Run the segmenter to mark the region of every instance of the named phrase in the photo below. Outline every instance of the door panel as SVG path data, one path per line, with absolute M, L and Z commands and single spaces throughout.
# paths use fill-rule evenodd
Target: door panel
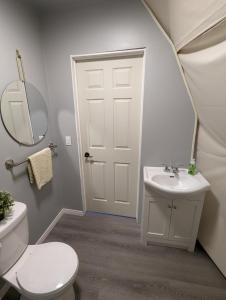
M 115 196 L 114 201 L 119 202 L 127 202 L 128 204 L 129 200 L 128 198 L 129 194 L 128 188 L 129 186 L 129 176 L 130 172 L 129 168 L 129 164 L 116 163 L 115 166 Z
M 88 130 L 89 136 L 89 143 L 90 147 L 104 147 L 105 143 L 105 121 L 103 117 L 105 114 L 105 107 L 104 100 L 90 100 L 92 101 L 88 101 L 89 121 L 89 126 Z
M 93 70 L 87 70 L 87 88 L 90 89 L 104 88 L 104 73 L 103 69 L 97 70 L 99 69 Z
M 132 68 L 130 67 L 122 67 L 120 68 L 114 68 L 113 71 L 113 87 L 115 88 L 126 87 L 130 87 L 131 85 L 131 78 Z
M 110 59 L 91 61 L 83 61 L 77 63 L 78 102 L 80 121 L 80 128 L 83 154 L 88 151 L 93 159 L 84 159 L 83 163 L 86 198 L 87 206 L 88 210 L 96 211 L 135 217 L 136 213 L 138 189 L 140 128 L 141 94 L 141 87 L 142 69 L 143 57 L 138 57 Z
M 171 210 L 172 205 L 172 201 L 168 201 L 165 199 L 160 199 L 152 200 L 152 198 L 149 202 L 148 215 L 148 229 L 147 231 L 149 236 L 153 238 L 158 238 L 168 239 L 169 235 L 170 222 L 172 209 Z
M 177 240 L 183 240 L 188 241 L 186 240 L 192 239 L 194 230 L 196 216 L 198 208 L 198 203 L 199 202 L 180 199 L 173 201 L 173 205 L 171 222 L 170 231 L 170 239 Z
M 106 163 L 102 162 L 92 162 L 91 165 L 91 171 L 92 185 L 92 189 L 93 199 L 97 200 L 106 201 L 105 185 L 106 171 Z
M 115 148 L 129 148 L 130 137 L 129 132 L 130 134 L 130 110 L 131 100 L 129 99 L 114 99 L 114 144 Z

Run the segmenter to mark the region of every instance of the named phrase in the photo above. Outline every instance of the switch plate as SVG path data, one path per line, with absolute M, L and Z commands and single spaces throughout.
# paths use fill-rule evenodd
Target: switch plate
M 66 144 L 67 146 L 71 146 L 72 144 L 71 136 L 66 136 L 65 138 Z

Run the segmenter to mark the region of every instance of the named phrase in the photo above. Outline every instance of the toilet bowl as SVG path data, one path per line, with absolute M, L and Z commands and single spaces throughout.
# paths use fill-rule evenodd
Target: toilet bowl
M 70 246 L 64 243 L 57 242 L 53 242 L 36 245 L 28 245 L 28 236 L 27 209 L 25 204 L 16 202 L 12 212 L 4 221 L 0 223 L 0 276 L 12 286 L 17 289 L 21 296 L 21 300 L 47 300 L 51 299 L 58 300 L 75 300 L 73 285 L 77 274 L 79 263 L 77 254 Z

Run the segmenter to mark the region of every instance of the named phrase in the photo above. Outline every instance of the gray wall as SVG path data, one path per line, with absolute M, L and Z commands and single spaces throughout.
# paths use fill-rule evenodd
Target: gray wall
M 28 6 L 25 7 L 21 1 L 14 0 L 0 0 L 0 39 L 1 43 L 0 50 L 0 95 L 8 83 L 18 78 L 15 55 L 16 48 L 20 50 L 23 57 L 26 78 L 36 86 L 47 100 L 47 91 L 44 77 L 44 73 L 40 40 L 39 20 Z M 30 229 L 31 242 L 36 241 L 46 228 L 59 210 L 64 204 L 60 202 L 58 197 L 57 199 L 59 182 L 57 175 L 51 184 L 47 186 L 40 192 L 30 186 L 25 170 L 25 165 L 15 168 L 13 174 L 5 169 L 4 163 L 7 158 L 12 158 L 16 160 L 23 160 L 30 154 L 46 146 L 51 139 L 51 124 L 46 138 L 40 145 L 33 147 L 28 147 L 20 146 L 8 136 L 1 121 L 0 120 L 0 190 L 7 190 L 11 192 L 16 200 L 27 204 Z M 55 168 L 55 175 L 57 172 L 57 159 L 54 160 Z
M 68 9 L 61 7 L 60 10 L 50 11 L 43 16 L 42 23 L 43 40 L 45 59 L 45 64 L 52 114 L 57 132 L 56 138 L 60 146 L 59 150 L 61 167 L 61 174 L 64 179 L 62 189 L 65 198 L 70 198 L 69 206 L 75 205 L 77 209 L 82 209 L 79 173 L 79 164 L 75 126 L 70 63 L 70 55 L 119 50 L 141 47 L 146 47 L 147 51 L 145 82 L 143 131 L 142 152 L 142 165 L 159 165 L 165 162 L 176 162 L 180 164 L 188 164 L 190 158 L 194 123 L 195 117 L 172 50 L 164 37 L 139 0 L 116 0 L 112 1 L 101 1 L 87 7 L 83 5 Z M 64 135 L 71 135 L 73 139 L 73 147 L 64 146 Z
M 57 213 L 62 207 L 82 209 L 78 159 L 70 64 L 70 55 L 129 49 L 129 48 L 146 47 L 147 51 L 144 104 L 142 155 L 142 165 L 158 165 L 164 162 L 175 161 L 179 163 L 185 163 L 189 162 L 194 120 L 194 114 L 176 63 L 174 55 L 170 47 L 141 3 L 137 0 L 96 1 L 87 8 L 83 5 L 69 9 L 63 9 L 43 15 L 40 29 L 40 19 L 28 5 L 24 6 L 22 1 L 10 0 L 0 0 L 0 36 L 1 40 L 0 55 L 0 93 L 9 82 L 18 78 L 15 57 L 16 48 L 20 49 L 23 56 L 26 75 L 26 79 L 35 85 L 43 95 L 49 108 L 49 128 L 47 136 L 42 143 L 34 147 L 28 147 L 20 146 L 9 137 L 1 123 L 0 128 L 0 189 L 5 189 L 13 193 L 16 200 L 27 203 L 31 238 L 32 243 L 40 236 Z M 30 186 L 25 171 L 25 166 L 15 168 L 13 175 L 4 168 L 4 161 L 11 157 L 17 160 L 23 159 L 28 155 L 46 146 L 51 139 L 59 145 L 59 156 L 54 159 L 54 178 L 52 183 L 47 186 L 40 192 Z M 65 135 L 71 135 L 73 139 L 73 147 L 65 147 L 64 142 Z M 47 79 L 47 87 L 45 81 L 45 74 Z
M 133 48 L 146 47 L 147 51 L 144 103 L 143 136 L 142 147 L 142 165 L 158 165 L 164 162 L 174 161 L 187 164 L 190 158 L 191 146 L 194 122 L 194 114 L 172 51 L 168 43 L 140 2 L 136 0 L 95 1 L 95 4 L 90 3 L 88 8 L 83 5 L 68 10 L 61 7 L 60 11 L 50 12 L 42 17 L 41 31 L 38 17 L 33 9 L 23 5 L 22 1 L 12 0 L 0 0 L 0 38 L 1 42 L 0 53 L 0 94 L 8 83 L 18 78 L 14 52 L 18 48 L 23 56 L 27 80 L 34 84 L 40 91 L 46 100 L 49 108 L 49 128 L 46 139 L 38 146 L 32 147 L 20 146 L 9 137 L 0 122 L 0 189 L 11 191 L 16 199 L 27 204 L 30 230 L 31 242 L 36 241 L 62 207 L 82 209 L 77 146 L 70 65 L 70 55 L 129 49 Z M 25 171 L 25 166 L 15 168 L 13 175 L 4 168 L 4 161 L 8 158 L 23 159 L 28 155 L 48 145 L 50 139 L 59 145 L 58 151 L 59 155 L 54 161 L 54 180 L 40 192 L 30 186 Z M 64 146 L 64 135 L 71 135 L 73 139 L 73 147 Z M 42 51 L 44 51 L 44 65 L 43 62 Z M 45 73 L 48 85 L 45 84 Z

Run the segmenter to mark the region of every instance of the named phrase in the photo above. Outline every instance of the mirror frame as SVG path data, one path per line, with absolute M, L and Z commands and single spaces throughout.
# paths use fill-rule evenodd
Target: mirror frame
M 10 132 L 6 126 L 5 122 L 4 121 L 2 113 L 2 109 L 3 95 L 5 91 L 9 85 L 16 81 L 20 81 L 24 84 L 25 88 L 25 93 L 26 91 L 26 86 L 24 81 L 19 79 L 11 81 L 6 85 L 1 94 L 0 103 L 0 110 L 1 120 L 4 127 L 9 136 L 17 143 L 22 146 L 30 147 L 35 146 L 44 141 L 45 138 L 47 134 L 49 127 L 49 121 L 48 123 L 49 117 L 48 108 L 43 96 L 43 102 L 44 102 L 46 107 L 47 125 L 46 130 L 43 136 L 43 138 L 32 144 L 29 144 L 18 141 Z M 27 82 L 31 84 L 38 90 L 31 82 Z M 27 94 L 26 92 L 26 96 L 27 98 Z M 29 112 L 30 114 L 30 111 Z

